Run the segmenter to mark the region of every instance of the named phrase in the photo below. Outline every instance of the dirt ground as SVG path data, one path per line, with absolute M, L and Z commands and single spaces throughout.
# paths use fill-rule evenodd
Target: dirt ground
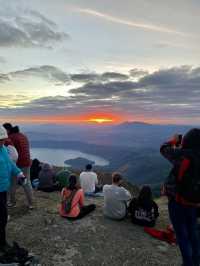
M 114 221 L 104 218 L 102 212 L 103 198 L 95 198 L 86 199 L 86 203 L 91 203 L 95 202 L 97 208 L 94 213 L 78 221 L 69 221 L 63 218 L 58 215 L 59 193 L 56 192 L 52 193 L 34 192 L 35 204 L 35 208 L 31 211 L 27 209 L 25 199 L 23 193 L 18 191 L 17 195 L 18 199 L 17 206 L 9 211 L 10 217 L 7 229 L 8 235 L 8 239 L 11 243 L 14 240 L 27 249 L 39 257 L 42 266 L 112 266 L 155 265 L 164 265 L 168 266 L 181 264 L 179 252 L 177 247 L 168 245 L 168 244 L 152 238 L 145 233 L 142 227 L 133 225 L 128 219 L 124 221 Z M 168 223 L 166 200 L 159 200 L 160 211 L 160 215 L 157 228 L 165 228 Z

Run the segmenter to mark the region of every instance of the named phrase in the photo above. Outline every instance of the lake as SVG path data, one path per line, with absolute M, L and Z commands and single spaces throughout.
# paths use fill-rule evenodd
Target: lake
M 84 153 L 80 151 L 76 150 L 62 149 L 40 148 L 32 148 L 31 151 L 31 157 L 32 159 L 36 158 L 42 162 L 44 162 L 58 166 L 65 166 L 64 160 L 65 161 L 71 159 L 75 159 L 79 157 L 90 160 L 95 162 L 95 165 L 101 166 L 105 166 L 109 164 L 109 162 L 103 158 L 95 155 Z

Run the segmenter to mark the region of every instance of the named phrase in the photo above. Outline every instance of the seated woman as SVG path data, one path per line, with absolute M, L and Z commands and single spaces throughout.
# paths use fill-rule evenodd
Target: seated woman
M 49 164 L 46 163 L 42 165 L 42 168 L 40 172 L 39 173 L 39 177 L 38 175 L 39 180 L 39 184 L 38 189 L 39 190 L 46 192 L 51 192 L 61 190 L 59 185 L 56 181 L 55 183 L 55 173 L 53 169 Z
M 133 223 L 138 225 L 151 227 L 155 226 L 155 224 L 156 220 L 159 215 L 158 208 L 157 204 L 153 201 L 152 196 L 152 192 L 150 187 L 148 186 L 143 186 L 141 190 L 138 198 L 133 198 L 133 199 L 130 204 L 129 209 L 129 210 L 131 214 L 132 221 Z
M 31 168 L 30 169 L 30 177 L 32 183 L 34 181 L 32 180 L 38 179 L 39 174 L 41 170 L 41 162 L 37 159 L 36 158 L 32 160 Z
M 80 187 L 77 176 L 73 174 L 69 176 L 69 182 L 68 186 L 62 189 L 61 196 L 61 203 L 59 212 L 61 216 L 70 219 L 74 220 L 83 218 L 85 216 L 91 212 L 95 210 L 96 206 L 93 204 L 89 204 L 91 205 L 84 206 L 84 195 L 83 191 Z

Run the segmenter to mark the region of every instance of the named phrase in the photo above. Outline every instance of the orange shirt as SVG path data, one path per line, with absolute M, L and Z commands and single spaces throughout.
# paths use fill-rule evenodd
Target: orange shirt
M 66 213 L 64 209 L 64 205 L 62 202 L 60 205 L 59 212 L 62 217 L 73 217 L 73 218 L 78 216 L 80 212 L 80 208 L 83 207 L 84 199 L 84 194 L 82 189 L 79 189 L 74 196 L 72 201 L 71 210 L 69 213 Z M 65 188 L 62 189 L 61 194 L 62 200 L 66 199 L 69 195 L 70 195 L 71 191 Z

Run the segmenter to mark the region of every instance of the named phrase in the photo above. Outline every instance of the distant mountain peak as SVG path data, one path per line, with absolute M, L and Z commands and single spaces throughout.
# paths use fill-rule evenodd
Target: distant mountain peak
M 152 125 L 152 124 L 141 121 L 127 121 L 125 122 L 120 124 L 120 126 L 125 126 L 140 125 Z

